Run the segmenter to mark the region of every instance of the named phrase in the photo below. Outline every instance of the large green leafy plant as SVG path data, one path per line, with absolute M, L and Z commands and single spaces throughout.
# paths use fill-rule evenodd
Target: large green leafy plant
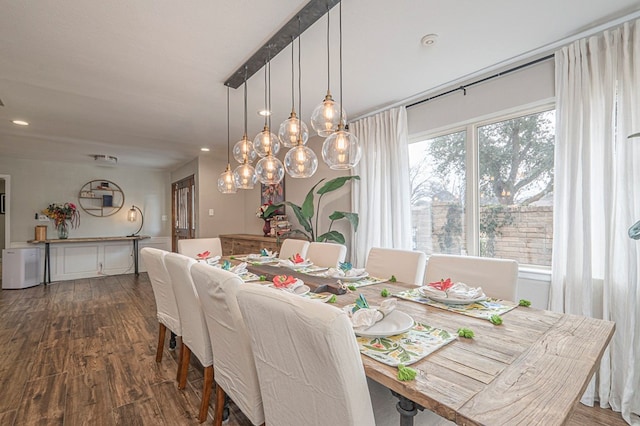
M 319 234 L 318 218 L 322 199 L 325 194 L 332 192 L 344 186 L 345 183 L 353 179 L 359 180 L 360 176 L 346 176 L 336 178 L 326 182 L 316 192 L 316 188 L 326 179 L 322 179 L 311 188 L 301 206 L 288 201 L 284 203 L 271 205 L 264 214 L 270 213 L 270 210 L 275 211 L 285 204 L 291 207 L 298 221 L 304 230 L 296 230 L 295 232 L 303 234 L 309 241 L 315 241 L 324 242 L 331 241 L 343 244 L 345 243 L 345 238 L 343 234 L 335 230 L 331 229 L 335 221 L 345 219 L 349 221 L 353 227 L 354 231 L 357 231 L 359 220 L 358 214 L 349 212 L 335 211 L 329 216 L 330 222 L 327 232 Z M 316 205 L 314 201 L 316 193 L 319 197 Z

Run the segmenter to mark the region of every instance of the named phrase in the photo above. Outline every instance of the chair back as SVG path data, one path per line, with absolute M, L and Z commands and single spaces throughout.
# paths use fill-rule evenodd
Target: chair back
M 426 283 L 448 278 L 455 282 L 461 282 L 474 287 L 481 286 L 486 296 L 512 301 L 516 301 L 516 296 L 518 272 L 518 262 L 514 260 L 468 256 L 432 254 L 428 260 L 426 270 Z
M 143 247 L 140 252 L 150 280 L 156 303 L 158 321 L 163 324 L 176 335 L 182 336 L 182 328 L 178 309 L 175 296 L 165 264 L 165 255 L 170 252 L 150 247 Z
M 211 342 L 216 342 L 212 347 L 214 359 L 215 380 L 224 390 L 254 425 L 260 425 L 265 421 L 259 384 L 248 333 L 238 306 L 236 294 L 243 281 L 236 275 L 230 272 L 204 264 L 197 263 L 191 269 L 191 273 L 204 313 Z
M 309 425 L 330 426 L 375 425 L 373 411 L 361 358 L 350 321 L 342 310 L 337 308 L 264 286 L 253 284 L 244 284 L 238 290 L 237 297 L 239 306 L 249 332 L 264 405 L 266 424 L 285 426 Z
M 321 242 L 310 242 L 307 252 L 307 258 L 311 260 L 316 266 L 333 268 L 337 267 L 338 262 L 344 262 L 346 255 L 346 246 L 340 244 Z
M 211 252 L 210 256 L 222 256 L 222 248 L 220 238 L 197 238 L 193 239 L 182 239 L 178 240 L 178 253 L 182 254 L 188 257 L 195 259 L 198 254 L 207 251 Z
M 306 259 L 309 245 L 308 241 L 290 238 L 284 240 L 281 245 L 279 252 L 279 259 L 287 259 L 292 256 L 296 254 L 301 254 L 299 255 Z
M 365 270 L 372 276 L 382 278 L 389 278 L 393 275 L 398 281 L 408 283 L 414 284 L 419 286 L 423 285 L 426 263 L 426 253 L 419 251 L 415 251 L 385 248 L 371 248 L 368 255 Z
M 190 268 L 198 262 L 196 260 L 177 253 L 168 253 L 165 257 L 165 262 L 174 292 L 182 325 L 182 341 L 196 356 L 204 367 L 213 366 L 213 358 L 211 344 L 203 312 L 191 276 Z

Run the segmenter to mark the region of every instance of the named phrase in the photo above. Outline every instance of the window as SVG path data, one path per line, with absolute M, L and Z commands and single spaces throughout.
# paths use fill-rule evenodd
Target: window
M 414 236 L 414 248 L 428 253 L 467 254 L 514 259 L 523 264 L 549 267 L 551 263 L 553 202 L 553 167 L 555 132 L 555 113 L 552 109 L 507 117 L 502 117 L 490 122 L 469 124 L 465 127 L 410 144 L 410 162 L 412 216 Z

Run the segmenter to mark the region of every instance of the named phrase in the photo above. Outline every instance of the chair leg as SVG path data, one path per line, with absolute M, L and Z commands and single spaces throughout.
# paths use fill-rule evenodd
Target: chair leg
M 216 383 L 216 396 L 215 407 L 214 426 L 221 426 L 224 419 L 223 419 L 226 396 L 224 389 L 220 385 Z
M 179 366 L 178 385 L 178 389 L 184 389 L 186 386 L 188 372 L 188 368 L 190 360 L 191 354 L 191 350 L 183 342 L 181 346 L 182 348 L 182 355 L 181 353 L 182 358 L 181 362 Z
M 199 415 L 199 422 L 202 423 L 207 419 L 208 408 L 213 385 L 214 377 L 214 373 L 213 366 L 209 366 L 204 368 L 204 380 L 202 392 L 202 398 Z
M 178 381 L 179 383 L 180 378 L 180 374 L 182 366 L 182 364 L 184 356 L 184 344 L 181 342 L 180 348 L 178 352 L 178 366 L 176 376 L 176 381 Z
M 163 323 L 159 323 L 159 329 L 158 342 L 156 356 L 156 362 L 161 362 L 163 353 L 164 343 L 166 332 L 166 327 Z

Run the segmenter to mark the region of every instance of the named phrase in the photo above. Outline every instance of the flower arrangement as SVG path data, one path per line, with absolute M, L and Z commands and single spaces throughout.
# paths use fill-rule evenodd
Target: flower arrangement
M 42 213 L 54 221 L 56 228 L 61 226 L 65 227 L 68 220 L 72 228 L 78 227 L 80 223 L 80 214 L 75 204 L 67 202 L 63 204 L 55 203 L 50 204 L 47 208 L 42 211 Z
M 271 209 L 269 209 L 272 205 L 272 203 L 265 203 L 267 204 L 263 204 L 257 209 L 256 214 L 256 216 L 261 219 L 266 220 L 270 219 L 275 213 L 275 210 Z

